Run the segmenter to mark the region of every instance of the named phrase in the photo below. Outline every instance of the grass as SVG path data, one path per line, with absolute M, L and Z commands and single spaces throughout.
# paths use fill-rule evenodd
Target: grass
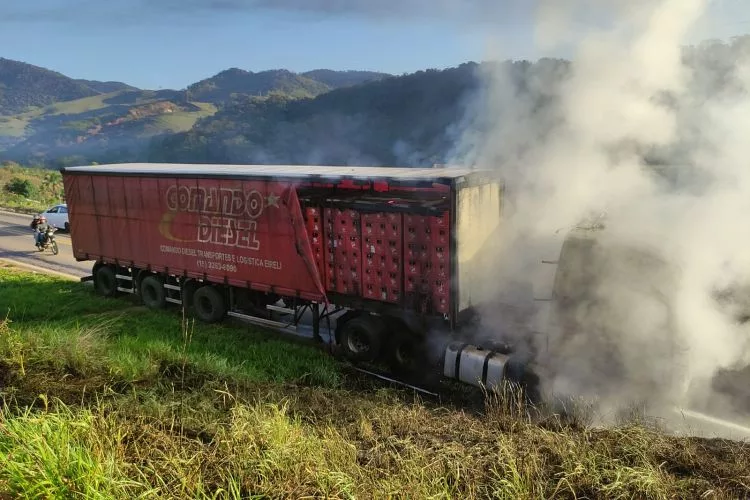
M 65 114 L 72 115 L 100 109 L 107 107 L 108 105 L 105 100 L 115 96 L 122 92 L 116 92 L 97 95 L 69 101 L 54 103 L 42 108 L 35 110 L 29 112 L 22 116 L 27 116 L 31 119 L 44 115 L 60 115 Z
M 168 114 L 159 115 L 153 118 L 151 125 L 158 131 L 167 131 L 175 133 L 190 130 L 199 119 L 215 114 L 217 109 L 213 104 L 207 103 L 192 103 L 200 108 L 200 111 L 190 112 L 186 111 Z
M 17 116 L 11 116 L 9 117 L 0 117 L 0 136 L 6 136 L 16 138 L 24 136 L 26 130 L 27 121 Z
M 118 91 L 110 93 L 92 96 L 75 100 L 55 103 L 16 115 L 0 118 L 0 136 L 23 137 L 34 126 L 34 121 L 49 116 L 67 115 L 74 121 L 76 115 L 104 109 L 113 105 L 107 101 L 129 91 Z M 158 130 L 171 131 L 182 131 L 190 129 L 199 118 L 212 115 L 216 112 L 216 108 L 212 103 L 192 103 L 199 107 L 201 111 L 176 113 L 171 116 L 158 117 L 152 125 Z M 136 100 L 129 104 L 135 106 L 153 102 L 157 97 L 155 92 L 139 91 Z
M 597 430 L 550 415 L 536 415 L 499 397 L 488 398 L 482 411 L 472 412 L 421 401 L 409 392 L 379 389 L 374 384 L 344 376 L 338 364 L 323 353 L 301 345 L 279 341 L 267 332 L 227 326 L 208 327 L 185 321 L 176 311 L 150 312 L 126 300 L 97 299 L 85 285 L 0 267 L 0 386 L 6 403 L 0 412 L 0 494 L 14 497 L 93 498 L 604 498 L 741 498 L 750 496 L 750 449 L 742 443 L 673 437 L 636 424 Z
M 275 381 L 302 380 L 335 386 L 339 379 L 332 359 L 319 351 L 286 342 L 250 328 L 243 329 L 190 323 L 178 315 L 151 311 L 124 300 L 107 300 L 93 296 L 90 290 L 78 283 L 61 281 L 46 276 L 22 274 L 0 267 L 0 301 L 12 326 L 11 333 L 6 338 L 5 355 L 16 360 L 19 367 L 36 367 L 86 377 L 110 377 L 119 382 L 158 382 L 165 372 L 189 372 L 194 379 L 227 379 L 255 381 Z
M 12 116 L 0 119 L 0 136 L 22 137 L 26 134 L 28 126 L 35 120 L 44 116 L 53 116 L 66 114 L 71 115 L 79 114 L 104 108 L 109 105 L 103 101 L 106 99 L 115 96 L 118 92 L 113 93 L 97 95 L 70 101 L 55 103 Z

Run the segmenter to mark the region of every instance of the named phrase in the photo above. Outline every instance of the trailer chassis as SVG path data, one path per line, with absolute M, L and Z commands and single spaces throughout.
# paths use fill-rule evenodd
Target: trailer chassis
M 228 317 L 279 332 L 312 339 L 315 343 L 327 345 L 331 353 L 352 363 L 360 372 L 428 393 L 434 393 L 431 389 L 419 388 L 416 380 L 433 380 L 435 375 L 490 390 L 499 389 L 506 380 L 528 386 L 528 374 L 523 363 L 519 363 L 508 350 L 487 349 L 462 342 L 448 342 L 437 357 L 431 357 L 421 347 L 422 333 L 413 317 L 348 307 L 338 304 L 325 304 L 296 297 L 284 297 L 211 281 L 98 260 L 94 264 L 91 276 L 82 277 L 80 281 L 93 281 L 95 292 L 103 297 L 113 297 L 124 294 L 137 297 L 148 308 L 158 310 L 175 304 L 204 323 L 218 323 Z M 410 378 L 410 382 L 403 382 L 390 376 Z M 386 373 L 374 367 L 387 366 Z

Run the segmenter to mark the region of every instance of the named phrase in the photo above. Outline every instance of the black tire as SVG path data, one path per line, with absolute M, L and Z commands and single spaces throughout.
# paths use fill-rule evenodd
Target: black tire
M 103 297 L 114 297 L 117 293 L 117 281 L 116 274 L 113 268 L 106 265 L 102 265 L 95 270 L 94 277 L 94 283 L 96 292 Z
M 355 362 L 374 362 L 380 355 L 383 345 L 385 333 L 385 329 L 383 323 L 376 317 L 368 315 L 363 315 L 355 318 L 344 324 L 341 331 L 341 346 L 344 356 L 348 359 Z
M 65 222 L 64 227 L 64 231 L 65 233 L 69 233 L 70 231 L 70 226 L 69 222 Z
M 58 245 L 56 241 L 52 241 L 51 246 L 53 255 L 57 255 L 59 252 L 59 250 Z
M 394 331 L 389 340 L 388 349 L 387 347 L 389 365 L 393 371 L 399 374 L 413 374 L 418 372 L 425 367 L 427 360 L 424 354 L 424 341 L 416 335 L 408 331 Z
M 166 296 L 162 281 L 159 277 L 152 275 L 147 276 L 141 281 L 139 290 L 141 299 L 148 308 L 156 310 L 165 308 L 167 303 L 166 300 Z
M 206 323 L 215 323 L 221 321 L 224 317 L 227 311 L 225 300 L 221 293 L 214 287 L 210 285 L 204 285 L 196 290 L 192 298 L 193 312 L 198 319 Z

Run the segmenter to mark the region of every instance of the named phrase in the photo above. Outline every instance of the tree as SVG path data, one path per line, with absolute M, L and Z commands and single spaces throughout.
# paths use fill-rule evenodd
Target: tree
M 45 174 L 41 184 L 41 188 L 45 196 L 54 200 L 60 199 L 63 195 L 62 175 L 58 172 L 50 172 Z

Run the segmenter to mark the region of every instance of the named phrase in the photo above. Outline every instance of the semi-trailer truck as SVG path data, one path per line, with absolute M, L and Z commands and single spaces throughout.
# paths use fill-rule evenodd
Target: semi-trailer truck
M 511 373 L 512 353 L 505 345 L 469 345 L 461 340 L 484 297 L 480 284 L 486 277 L 478 258 L 488 237 L 502 228 L 503 182 L 493 171 L 443 166 L 425 168 L 260 165 L 114 164 L 62 168 L 73 252 L 78 261 L 94 261 L 90 278 L 99 295 L 136 294 L 148 308 L 161 309 L 171 303 L 184 307 L 202 322 L 218 322 L 229 316 L 281 330 L 300 329 L 306 316 L 316 339 L 326 330 L 337 349 L 353 362 L 387 363 L 394 370 L 415 372 L 435 365 L 441 375 L 477 386 L 495 386 Z M 435 358 L 429 349 L 437 335 L 448 339 Z

